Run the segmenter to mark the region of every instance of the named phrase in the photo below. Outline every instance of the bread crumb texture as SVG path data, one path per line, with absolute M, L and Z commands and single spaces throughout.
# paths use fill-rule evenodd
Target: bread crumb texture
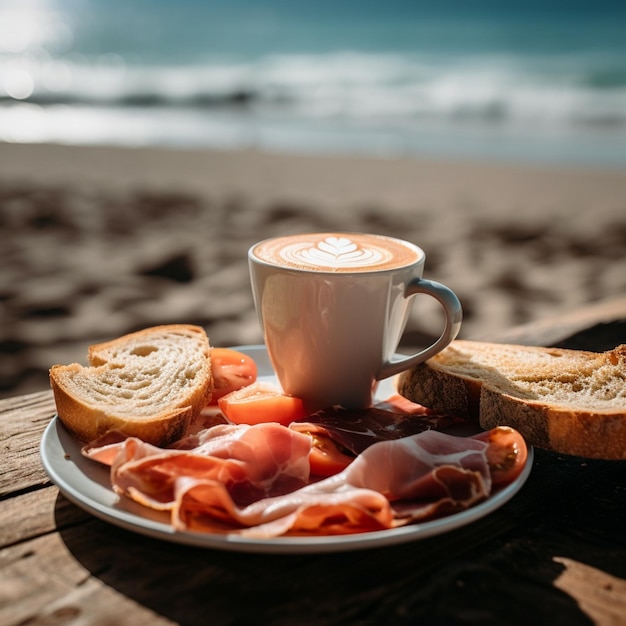
M 582 409 L 611 410 L 626 409 L 626 346 L 622 345 L 612 351 L 603 353 L 545 348 L 530 348 L 523 346 L 484 344 L 473 342 L 458 342 L 433 359 L 437 368 L 478 380 L 505 393 L 525 399 Z
M 145 329 L 108 342 L 90 346 L 88 354 L 90 366 L 76 364 L 53 366 L 50 371 L 50 378 L 60 419 L 67 427 L 84 440 L 89 440 L 104 433 L 108 429 L 121 429 L 129 435 L 145 437 L 158 442 L 182 432 L 186 424 L 211 400 L 212 378 L 209 341 L 203 328 L 191 325 L 166 325 Z

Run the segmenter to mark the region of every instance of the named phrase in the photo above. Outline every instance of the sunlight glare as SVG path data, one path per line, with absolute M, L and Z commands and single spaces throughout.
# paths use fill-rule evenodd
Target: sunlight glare
M 72 31 L 68 24 L 63 21 L 63 16 L 55 10 L 54 2 L 50 0 L 5 0 L 0 6 L 0 54 L 20 54 L 36 48 L 42 48 L 48 44 L 57 47 L 68 48 L 72 42 Z
M 21 69 L 14 69 L 7 74 L 4 80 L 3 85 L 4 89 L 9 96 L 17 100 L 23 100 L 28 98 L 34 93 L 34 81 L 31 75 L 28 71 Z

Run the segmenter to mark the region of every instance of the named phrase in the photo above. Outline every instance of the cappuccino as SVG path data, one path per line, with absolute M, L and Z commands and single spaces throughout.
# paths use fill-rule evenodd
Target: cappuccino
M 422 278 L 426 254 L 418 246 L 398 239 L 375 234 L 345 233 L 306 234 L 278 237 L 255 244 L 249 250 L 248 256 L 253 296 L 269 357 L 283 391 L 304 401 L 306 409 L 312 412 L 322 408 L 338 405 L 351 409 L 371 407 L 376 382 L 426 360 L 447 346 L 457 336 L 462 316 L 461 305 L 454 293 L 444 285 Z M 441 304 L 446 318 L 444 329 L 438 339 L 429 346 L 410 355 L 397 355 L 396 350 L 408 319 L 414 296 L 419 294 L 431 296 Z
M 377 235 L 353 233 L 314 233 L 279 237 L 261 242 L 253 248 L 252 254 L 259 260 L 272 265 L 288 268 L 309 271 L 341 273 L 365 272 L 391 270 L 411 265 L 423 259 L 424 255 L 420 248 L 409 243 L 394 238 Z

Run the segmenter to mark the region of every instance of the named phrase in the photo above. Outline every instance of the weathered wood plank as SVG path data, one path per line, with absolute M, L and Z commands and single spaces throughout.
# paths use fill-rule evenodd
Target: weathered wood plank
M 495 337 L 490 337 L 486 340 L 532 345 L 541 345 L 548 346 L 560 344 L 572 336 L 585 331 L 594 331 L 597 345 L 598 336 L 602 334 L 602 325 L 626 321 L 626 297 L 620 297 L 606 301 L 602 301 L 574 311 L 570 313 L 531 322 L 500 333 Z M 594 348 L 590 345 L 571 345 L 571 348 L 604 350 L 626 341 L 622 327 L 619 333 L 611 332 L 611 336 L 609 341 L 613 346 L 598 346 Z
M 626 581 L 572 559 L 561 557 L 555 557 L 555 561 L 564 565 L 564 570 L 555 582 L 555 586 L 576 599 L 582 610 L 596 622 L 610 626 L 623 626 L 626 621 Z
M 40 463 L 39 446 L 43 432 L 55 412 L 55 408 L 52 392 L 45 391 L 0 401 L 0 443 L 3 459 L 0 468 L 0 497 L 49 483 L 48 479 Z
M 620 624 L 626 602 L 626 543 L 620 511 L 626 498 L 626 463 L 584 460 L 537 450 L 530 480 L 511 502 L 483 520 L 438 537 L 399 546 L 345 554 L 276 556 L 239 554 L 192 548 L 150 539 L 98 521 L 68 502 L 47 480 L 39 459 L 39 441 L 55 408 L 50 391 L 0 401 L 0 441 L 3 453 L 0 493 L 0 623 L 7 626 L 69 624 L 93 626 L 130 626 L 207 623 L 233 625 L 252 623 L 291 624 L 380 624 L 445 623 L 518 624 L 539 623 L 612 626 Z M 606 307 L 583 315 L 585 322 L 555 322 L 525 336 L 552 343 L 607 318 Z M 616 319 L 626 319 L 626 301 L 610 313 Z
M 3 550 L 0 554 L 0 623 L 6 626 L 66 624 L 113 625 L 133 624 L 139 626 L 172 624 L 169 620 L 163 618 L 112 588 L 103 584 L 97 576 L 93 576 L 71 553 L 61 535 L 57 533 L 47 535 Z
M 91 516 L 73 505 L 63 497 L 59 495 L 58 489 L 54 485 L 23 493 L 17 496 L 5 499 L 0 507 L 0 549 L 27 540 L 91 519 Z
M 233 554 L 180 546 L 147 538 L 116 528 L 87 516 L 80 523 L 60 526 L 57 535 L 64 550 L 45 537 L 23 542 L 2 552 L 0 578 L 27 577 L 16 592 L 26 605 L 35 607 L 29 617 L 42 616 L 49 596 L 34 594 L 29 588 L 42 585 L 41 572 L 66 582 L 66 586 L 56 587 L 54 607 L 75 608 L 83 586 L 99 583 L 103 589 L 88 600 L 98 606 L 107 597 L 103 615 L 122 615 L 117 624 L 139 624 L 144 617 L 124 608 L 126 599 L 174 623 L 190 624 L 201 617 L 209 623 L 228 624 L 252 623 L 346 624 L 410 623 L 418 618 L 427 622 L 434 615 L 455 625 L 476 614 L 486 623 L 519 624 L 534 620 L 545 623 L 589 624 L 588 618 L 571 586 L 556 587 L 556 581 L 563 580 L 564 564 L 554 560 L 554 554 L 577 560 L 605 574 L 604 578 L 588 581 L 586 603 L 594 607 L 596 624 L 611 624 L 614 608 L 602 605 L 606 575 L 618 579 L 626 577 L 626 563 L 615 559 L 616 550 L 626 550 L 620 531 L 622 521 L 612 513 L 623 499 L 626 480 L 624 465 L 557 457 L 549 452 L 538 452 L 536 469 L 520 494 L 506 506 L 479 522 L 439 537 L 384 549 L 344 554 L 285 556 Z M 88 621 L 89 607 L 78 606 L 85 624 L 99 624 L 100 613 Z M 29 559 L 29 567 L 16 567 L 19 559 Z M 72 506 L 61 498 L 50 506 Z M 560 619 L 555 623 L 552 612 L 558 608 Z M 111 588 L 118 594 L 110 598 Z
M 58 492 L 56 488 L 48 487 L 5 500 L 0 510 L 0 544 L 1 548 L 51 532 L 55 531 L 57 524 L 54 512 L 54 505 Z

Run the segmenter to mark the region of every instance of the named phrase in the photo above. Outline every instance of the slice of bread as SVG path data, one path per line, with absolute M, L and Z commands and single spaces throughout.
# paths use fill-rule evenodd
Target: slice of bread
M 50 370 L 50 380 L 60 421 L 82 441 L 90 442 L 112 429 L 157 445 L 165 445 L 181 437 L 191 422 L 210 400 L 212 389 L 212 379 L 209 340 L 204 330 L 199 326 L 176 324 L 149 328 L 88 348 L 89 367 L 75 363 L 68 365 L 55 365 Z
M 489 429 L 499 425 L 508 425 L 519 431 L 529 444 L 561 453 L 601 459 L 626 459 L 626 344 L 603 353 L 552 348 L 456 340 L 443 351 L 422 364 L 400 374 L 397 383 L 399 393 L 410 400 L 451 415 L 477 419 L 483 429 Z

